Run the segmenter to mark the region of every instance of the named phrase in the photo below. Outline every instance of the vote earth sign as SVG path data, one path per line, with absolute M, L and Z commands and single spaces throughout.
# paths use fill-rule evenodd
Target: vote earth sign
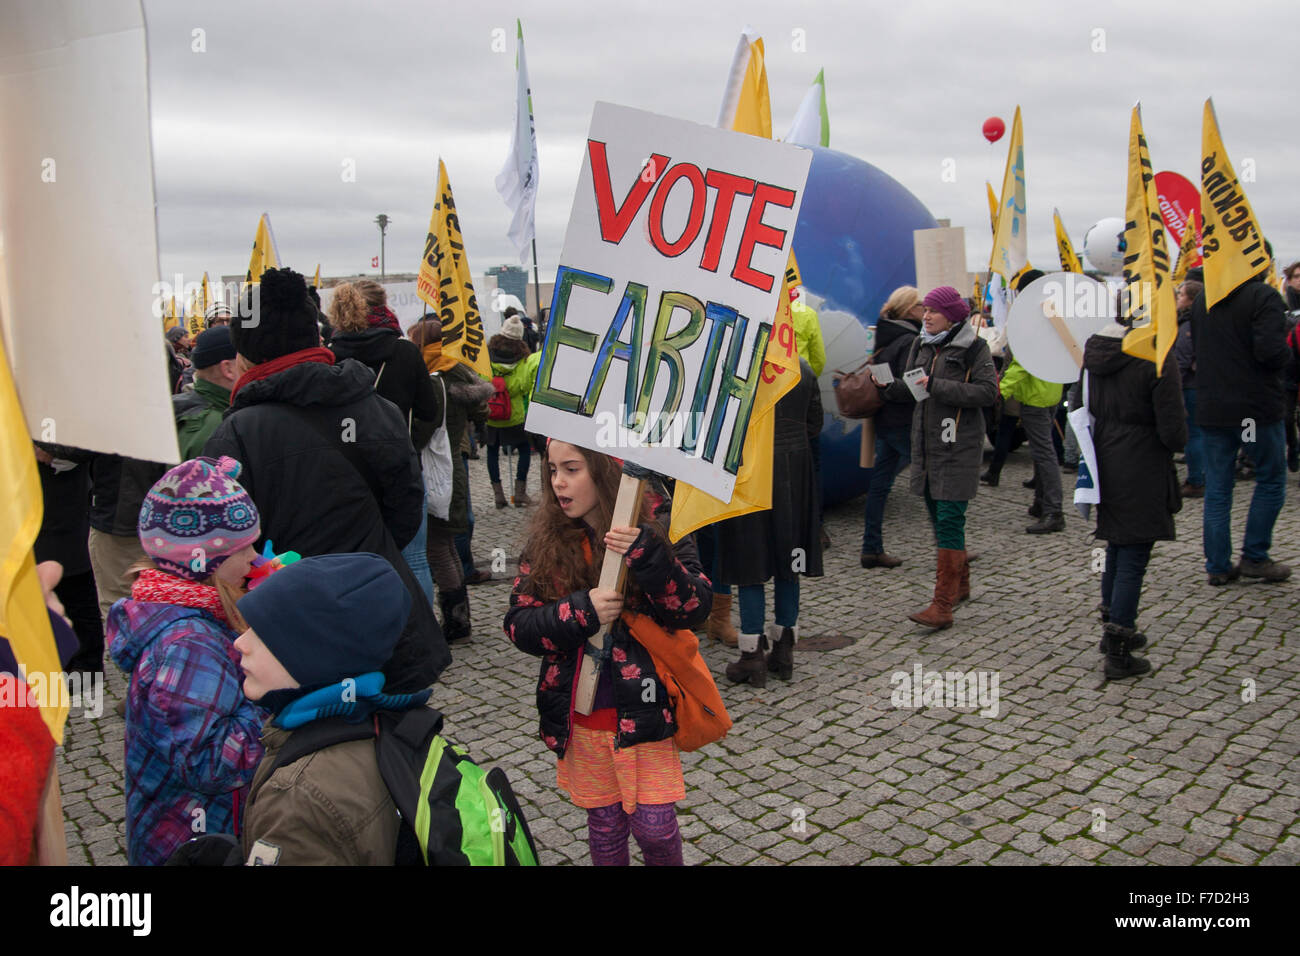
M 731 497 L 780 294 L 811 159 L 809 150 L 606 103 L 596 103 L 556 279 L 547 330 L 526 422 L 527 430 L 622 458 L 688 483 L 726 502 Z

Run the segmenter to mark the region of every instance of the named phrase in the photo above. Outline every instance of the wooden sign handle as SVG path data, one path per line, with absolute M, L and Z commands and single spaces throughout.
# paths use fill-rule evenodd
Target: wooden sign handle
M 1061 316 L 1058 315 L 1052 302 L 1049 300 L 1044 303 L 1043 308 L 1044 313 L 1050 322 L 1078 368 L 1082 369 L 1084 356 L 1081 348 Z
M 574 708 L 577 713 L 588 716 L 592 710 L 599 677 L 599 672 L 593 652 L 599 652 L 603 646 L 603 629 L 588 639 L 588 652 L 583 655 Z M 641 508 L 645 481 L 627 474 L 622 474 L 619 489 L 611 520 L 611 527 L 636 527 Z M 598 588 L 622 591 L 625 582 L 626 572 L 625 557 L 606 550 L 602 564 Z
M 42 866 L 68 866 L 65 826 L 55 757 L 52 757 L 48 776 L 42 799 L 35 840 L 35 852 L 36 864 Z

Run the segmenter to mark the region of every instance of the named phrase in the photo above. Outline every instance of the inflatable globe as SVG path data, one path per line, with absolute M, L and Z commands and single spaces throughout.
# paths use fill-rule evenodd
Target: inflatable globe
M 1121 246 L 1125 222 L 1119 218 L 1106 218 L 1099 221 L 1089 228 L 1084 238 L 1084 255 L 1093 268 L 1106 275 L 1118 275 L 1122 272 L 1124 253 Z
M 820 440 L 823 500 L 829 507 L 867 493 L 870 472 L 859 466 L 861 422 L 838 417 L 832 383 L 835 369 L 853 370 L 865 360 L 869 334 L 888 295 L 899 286 L 915 284 L 913 230 L 938 227 L 938 223 L 921 202 L 902 185 L 872 165 L 836 150 L 812 147 L 813 157 L 794 238 L 794 247 L 808 303 L 818 311 L 827 359 L 819 383 L 825 416 Z

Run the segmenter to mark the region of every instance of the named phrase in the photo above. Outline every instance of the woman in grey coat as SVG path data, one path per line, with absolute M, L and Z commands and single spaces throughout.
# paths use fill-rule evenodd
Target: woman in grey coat
M 965 521 L 967 506 L 978 490 L 984 437 L 983 407 L 993 406 L 999 393 L 996 373 L 989 347 L 966 320 L 969 310 L 959 293 L 951 286 L 941 286 L 926 294 L 923 330 L 913 344 L 904 369 L 924 372 L 917 382 L 928 397 L 917 402 L 912 418 L 910 489 L 925 499 L 938 547 L 936 583 L 932 604 L 909 618 L 926 626 L 942 630 L 953 623 L 952 606 L 969 596 L 969 578 L 965 546 Z M 888 388 L 887 395 L 900 395 L 909 385 L 898 378 Z

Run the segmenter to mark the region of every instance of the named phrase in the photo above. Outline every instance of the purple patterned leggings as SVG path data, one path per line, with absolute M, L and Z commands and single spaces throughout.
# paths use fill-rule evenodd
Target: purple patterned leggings
M 647 866 L 683 866 L 682 843 L 674 803 L 655 805 L 640 804 L 631 816 L 624 811 L 621 802 L 612 805 L 588 810 L 589 844 L 593 866 L 628 866 L 630 861 L 628 840 L 629 830 L 638 843 Z

